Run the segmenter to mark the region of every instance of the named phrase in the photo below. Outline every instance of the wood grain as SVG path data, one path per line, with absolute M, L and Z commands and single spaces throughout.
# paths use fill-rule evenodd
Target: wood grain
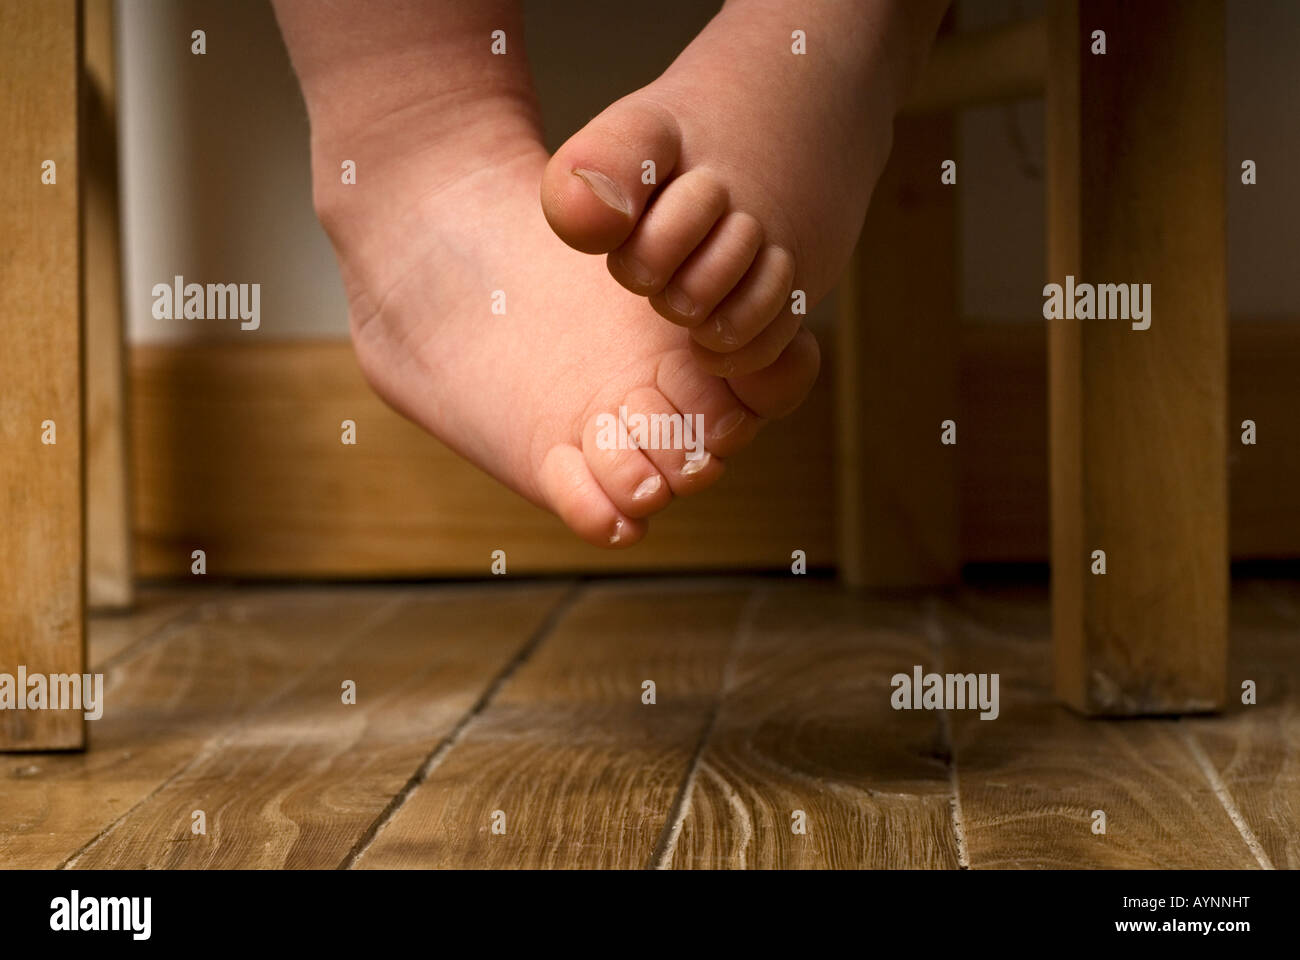
M 1049 555 L 1048 460 L 1046 330 L 1041 321 L 1029 322 L 1005 320 L 962 324 L 961 390 L 962 406 L 959 491 L 962 557 L 968 563 L 1045 562 Z
M 670 859 L 673 868 L 957 868 L 958 853 L 950 806 L 952 795 L 938 715 L 928 711 L 896 711 L 890 706 L 891 676 L 934 661 L 918 603 L 873 601 L 812 581 L 765 591 L 744 632 L 716 720 L 699 761 L 687 812 Z M 793 815 L 797 809 L 805 813 L 806 834 L 795 834 Z
M 953 596 L 852 594 L 821 581 L 792 579 L 618 581 L 592 585 L 567 609 L 553 606 L 566 586 L 498 581 L 476 585 L 146 589 L 136 614 L 94 617 L 89 634 L 92 664 L 107 673 L 106 709 L 85 752 L 0 757 L 0 867 L 308 867 L 363 866 L 555 867 L 1056 867 L 1146 868 L 1296 866 L 1300 594 L 1294 582 L 1240 586 L 1235 597 L 1233 679 L 1258 678 L 1259 704 L 1205 720 L 1085 720 L 1052 702 L 1047 596 L 1043 587 L 965 589 Z M 937 671 L 999 672 L 999 718 L 985 721 L 968 711 L 892 711 L 888 678 L 918 663 Z M 358 682 L 358 704 L 340 704 L 342 675 Z M 188 832 L 195 808 L 208 814 L 206 836 Z M 657 704 L 641 704 L 642 680 L 657 680 Z M 808 834 L 790 833 L 790 812 L 807 813 Z M 489 832 L 494 810 L 506 812 L 506 835 Z M 1090 831 L 1096 808 L 1108 814 L 1106 835 Z
M 940 183 L 941 163 L 956 158 L 952 117 L 903 118 L 896 122 L 893 152 L 875 190 L 862 235 L 841 288 L 837 362 L 837 447 L 840 573 L 849 585 L 881 587 L 934 585 L 955 582 L 959 573 L 958 460 L 963 423 L 958 400 L 957 187 Z M 957 422 L 958 445 L 941 445 L 941 423 L 950 419 Z
M 642 868 L 651 865 L 713 708 L 747 593 L 745 589 L 702 583 L 683 588 L 610 584 L 587 591 L 479 715 L 378 835 L 357 863 L 362 868 L 575 868 Z M 656 683 L 656 703 L 642 703 L 642 683 L 650 679 Z M 504 813 L 505 834 L 492 833 L 494 811 Z
M 1212 720 L 1197 718 L 1184 721 L 1192 737 L 1199 743 L 1257 844 L 1264 861 L 1277 868 L 1300 869 L 1300 592 L 1295 583 L 1247 584 L 1234 591 L 1229 685 L 1230 697 L 1226 716 Z M 1256 703 L 1251 705 L 1242 704 L 1242 683 L 1248 679 L 1256 683 Z
M 105 670 L 103 718 L 90 722 L 90 749 L 84 754 L 0 758 L 0 782 L 5 783 L 5 803 L 0 805 L 0 863 L 7 867 L 48 868 L 60 864 L 112 828 L 119 819 L 185 769 L 208 746 L 217 743 L 254 710 L 284 695 L 303 679 L 303 671 L 359 642 L 405 599 L 404 591 L 387 588 L 362 592 L 337 589 L 326 591 L 241 591 L 237 602 L 201 604 L 197 616 L 134 646 Z
M 16 675 L 19 666 L 42 675 L 82 673 L 84 662 L 83 464 L 82 459 L 80 199 L 77 126 L 80 61 L 79 5 L 73 0 L 32 3 L 21 0 L 0 0 L 0 60 L 6 67 L 0 93 L 0 170 L 0 323 L 5 339 L 0 355 L 0 598 L 0 672 Z M 81 710 L 6 710 L 0 713 L 0 750 L 77 749 L 85 743 Z M 43 422 L 54 421 L 56 444 L 42 444 Z M 42 183 L 43 163 L 54 161 L 55 184 Z
M 1228 430 L 1230 502 L 1230 545 L 1233 559 L 1300 557 L 1300 498 L 1294 496 L 1300 472 L 1300 393 L 1295 372 L 1300 369 L 1300 325 L 1293 319 L 1268 322 L 1243 320 L 1230 326 L 1230 382 Z M 1258 426 L 1255 445 L 1242 444 L 1242 423 L 1249 418 Z
M 963 826 L 971 868 L 1020 868 L 1227 869 L 1256 867 L 1254 857 L 1223 808 L 1174 720 L 1087 720 L 1055 704 L 1051 692 L 1049 614 L 1042 590 L 963 593 L 958 601 L 941 606 L 945 673 L 999 673 L 1000 713 L 996 719 L 981 720 L 974 711 L 949 711 Z M 1106 834 L 1092 833 L 1095 809 L 1106 814 Z
M 86 495 L 87 603 L 94 608 L 124 609 L 134 598 L 128 487 L 123 321 L 118 184 L 116 91 L 112 0 L 85 0 L 85 82 L 82 89 L 85 139 L 85 316 L 86 362 L 85 376 L 86 456 L 88 475 L 93 478 Z
M 229 591 L 207 586 L 172 586 L 165 587 L 151 586 L 139 592 L 138 601 L 129 612 L 99 610 L 88 623 L 87 632 L 88 661 L 92 670 L 101 672 L 114 661 L 125 656 L 135 644 L 148 641 L 160 631 L 186 621 L 187 617 L 200 615 L 200 607 L 207 607 L 228 595 Z
M 484 551 L 513 509 L 513 495 L 478 475 L 413 429 L 376 404 L 381 430 L 366 435 L 364 457 L 339 459 L 323 446 L 316 417 L 300 406 L 306 395 L 353 411 L 372 402 L 344 342 L 332 345 L 281 343 L 262 361 L 252 362 L 241 352 L 155 346 L 133 350 L 133 405 L 140 459 L 135 471 L 135 496 L 145 504 L 136 537 L 141 575 L 187 575 L 192 543 L 230 543 L 249 575 L 310 576 L 341 565 L 353 576 L 442 572 L 484 573 Z M 961 323 L 959 482 L 961 562 L 1043 562 L 1048 556 L 1046 332 L 1042 323 L 1000 319 Z M 1300 511 L 1287 478 L 1300 476 L 1300 421 L 1295 418 L 1294 372 L 1300 361 L 1300 325 L 1292 319 L 1243 318 L 1231 326 L 1231 425 L 1249 417 L 1259 424 L 1259 444 L 1245 447 L 1230 430 L 1231 541 L 1234 560 L 1300 556 Z M 833 441 L 825 395 L 814 410 L 789 433 L 776 425 L 755 444 L 757 461 L 739 458 L 728 481 L 733 498 L 718 523 L 749 523 L 765 543 L 785 534 L 807 548 L 812 565 L 834 565 L 835 499 L 812 490 L 827 479 Z M 657 519 L 653 538 L 624 557 L 576 548 L 563 528 L 534 515 L 539 527 L 529 533 L 531 562 L 598 571 L 647 553 L 646 566 L 693 566 L 728 556 L 755 568 L 788 569 L 790 550 L 755 553 L 738 543 L 714 544 L 697 555 L 674 545 L 666 554 L 654 545 L 665 526 Z M 217 429 L 222 463 L 175 420 L 179 408 L 207 423 L 230 417 L 251 437 L 248 447 Z M 768 462 L 808 471 L 787 491 L 748 475 Z M 294 384 L 285 396 L 277 382 L 281 368 L 299 378 L 313 363 L 329 390 Z M 296 484 L 305 496 L 294 498 L 290 489 L 252 489 L 252 503 L 237 495 L 240 473 L 273 484 Z M 309 453 L 329 469 L 313 473 L 292 458 Z M 228 494 L 212 491 L 211 475 L 230 485 Z M 186 399 L 186 389 L 197 381 L 204 396 Z M 369 517 L 377 533 L 368 539 L 364 523 Z M 253 557 L 252 543 L 266 551 Z
M 1223 4 L 1214 0 L 1150 0 L 1141 4 L 1059 2 L 1050 13 L 1051 63 L 1047 95 L 1049 279 L 1054 283 L 1151 283 L 1151 327 L 1135 332 L 1127 319 L 1048 320 L 1053 594 L 1057 694 L 1077 709 L 1090 714 L 1165 714 L 1214 710 L 1223 705 L 1227 638 L 1228 515 L 1226 454 L 1227 356 Z M 1109 51 L 1103 56 L 1089 53 L 1090 33 L 1097 23 L 1108 24 Z M 1092 575 L 1090 555 L 1105 550 L 1107 575 Z
M 210 574 L 228 576 L 365 576 L 488 575 L 493 549 L 506 550 L 510 574 L 578 570 L 615 571 L 789 566 L 793 549 L 805 549 L 810 567 L 833 564 L 832 476 L 827 427 L 830 415 L 828 387 L 819 387 L 799 414 L 766 428 L 760 441 L 729 463 L 728 474 L 714 489 L 679 503 L 654 520 L 651 536 L 634 551 L 607 552 L 578 541 L 557 519 L 519 498 L 383 405 L 365 383 L 346 340 L 135 348 L 132 353 L 132 431 L 138 454 L 134 459 L 138 573 L 143 577 L 187 574 L 193 547 L 207 548 Z M 357 422 L 357 445 L 340 444 L 340 422 Z
M 437 746 L 457 726 L 497 675 L 514 659 L 565 591 L 562 586 L 520 586 L 497 583 L 472 587 L 446 588 L 411 597 L 352 642 L 321 655 L 311 634 L 296 630 L 283 639 L 297 645 L 299 680 L 245 718 L 225 736 L 207 741 L 194 759 L 71 864 L 78 868 L 338 868 Z M 343 704 L 340 687 L 345 679 L 356 683 L 356 704 Z M 191 833 L 194 810 L 206 811 L 206 835 Z
M 960 445 L 962 555 L 967 563 L 1042 562 L 1049 551 L 1048 507 L 1046 333 L 1044 323 L 993 319 L 962 324 L 962 385 L 963 437 L 971 442 Z M 1293 318 L 1268 319 L 1244 317 L 1230 324 L 1230 391 L 1228 445 L 1231 556 L 1235 561 L 1300 556 L 1300 504 L 1290 491 L 1300 473 L 1300 418 L 1293 416 L 1297 403 L 1295 371 L 1300 368 L 1300 324 Z M 1256 445 L 1242 445 L 1240 423 L 1252 418 L 1258 426 Z
M 987 103 L 1042 96 L 1047 68 L 1047 30 L 1045 17 L 1035 17 L 979 30 L 967 31 L 940 38 L 935 45 L 920 81 L 904 107 L 904 115 L 953 111 Z

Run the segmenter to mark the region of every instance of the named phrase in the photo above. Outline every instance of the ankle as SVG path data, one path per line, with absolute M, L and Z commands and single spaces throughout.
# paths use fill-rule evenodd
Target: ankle
M 335 242 L 359 220 L 390 224 L 420 199 L 482 168 L 515 156 L 541 144 L 541 124 L 523 44 L 522 17 L 516 0 L 477 0 L 473 3 L 432 3 L 427 0 L 386 0 L 382 17 L 364 0 L 276 0 L 276 12 L 302 86 L 310 121 L 314 196 L 317 212 Z M 504 54 L 493 51 L 495 31 L 504 31 Z
M 385 117 L 397 115 L 417 104 L 453 105 L 473 96 L 514 98 L 535 111 L 531 80 L 523 43 L 523 19 L 517 0 L 476 0 L 472 3 L 443 0 L 385 0 L 378 12 L 372 0 L 275 0 L 276 13 L 303 91 L 313 131 L 327 137 L 365 129 Z M 504 35 L 503 48 L 496 46 L 497 35 Z
M 504 93 L 477 93 L 452 101 L 413 102 L 358 124 L 331 123 L 313 127 L 311 141 L 313 200 L 317 216 L 336 244 L 368 223 L 383 231 L 406 217 L 421 202 L 480 172 L 537 156 L 544 162 L 545 151 L 535 109 L 529 100 Z

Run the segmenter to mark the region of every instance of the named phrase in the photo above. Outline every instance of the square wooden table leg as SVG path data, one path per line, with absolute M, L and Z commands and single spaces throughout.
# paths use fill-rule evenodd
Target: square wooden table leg
M 956 582 L 960 572 L 957 444 L 944 444 L 944 421 L 954 421 L 948 439 L 960 442 L 957 223 L 957 186 L 940 182 L 943 162 L 956 159 L 954 116 L 942 114 L 897 119 L 893 151 L 875 191 L 858 247 L 839 291 L 840 321 L 837 333 L 837 437 L 839 564 L 842 579 L 851 586 L 876 587 L 936 586 Z
M 19 674 L 46 677 L 84 673 L 84 607 L 80 184 L 78 109 L 80 61 L 80 9 L 76 0 L 0 0 L 0 61 L 5 67 L 0 91 L 0 283 L 0 565 L 0 675 L 8 675 L 9 696 L 25 697 L 39 688 L 16 689 Z M 42 750 L 83 747 L 85 732 L 82 708 L 52 709 L 17 709 L 11 701 L 0 712 L 0 749 Z
M 1049 283 L 1150 284 L 1149 329 L 1134 329 L 1130 319 L 1048 319 L 1054 648 L 1057 694 L 1072 707 L 1089 714 L 1170 714 L 1215 710 L 1224 706 L 1228 608 L 1224 14 L 1222 0 L 1057 0 L 1050 12 L 1047 92 Z

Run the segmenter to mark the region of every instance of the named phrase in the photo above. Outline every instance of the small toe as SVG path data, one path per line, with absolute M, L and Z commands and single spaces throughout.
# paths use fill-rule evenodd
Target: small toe
M 700 346 L 717 353 L 737 352 L 755 339 L 789 306 L 788 300 L 794 280 L 794 257 L 782 247 L 769 245 L 760 250 L 744 277 L 735 288 L 713 311 L 706 321 L 692 329 L 692 337 Z
M 594 477 L 616 508 L 629 517 L 639 520 L 663 509 L 671 503 L 672 493 L 670 486 L 646 455 L 632 444 L 620 444 L 619 437 L 627 435 L 619 430 L 618 415 L 606 412 L 591 419 L 583 433 L 583 453 Z
M 644 536 L 648 528 L 646 522 L 626 516 L 614 505 L 593 474 L 581 450 L 571 444 L 559 444 L 549 450 L 542 463 L 539 478 L 542 493 L 551 509 L 581 538 L 596 546 L 620 548 L 633 545 Z
M 686 413 L 703 415 L 704 447 L 713 455 L 725 459 L 752 443 L 765 421 L 740 401 L 725 380 L 702 371 L 688 349 L 667 354 L 661 362 L 657 374 L 657 387 L 673 407 Z
M 644 212 L 628 240 L 608 256 L 609 271 L 619 283 L 632 292 L 646 297 L 661 292 L 676 271 L 706 237 L 725 210 L 728 201 L 726 188 L 705 171 L 695 170 L 679 176 L 667 185 Z
M 627 396 L 628 424 L 632 438 L 667 481 L 674 495 L 686 496 L 712 485 L 723 473 L 723 460 L 709 452 L 705 442 L 706 425 L 700 412 L 680 412 L 657 388 L 643 387 L 633 391 Z
M 761 224 L 748 213 L 733 212 L 720 219 L 709 235 L 676 271 L 663 290 L 649 298 L 653 308 L 666 319 L 681 326 L 694 327 L 701 323 L 745 276 L 762 244 L 763 232 Z
M 806 327 L 800 326 L 794 338 L 775 361 L 759 371 L 730 379 L 726 382 L 739 400 L 761 417 L 768 419 L 783 417 L 794 411 L 804 401 L 816 382 L 820 366 L 820 351 L 815 337 Z

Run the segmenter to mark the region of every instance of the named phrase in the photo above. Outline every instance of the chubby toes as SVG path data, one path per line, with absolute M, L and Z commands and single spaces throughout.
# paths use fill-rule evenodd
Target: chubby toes
M 642 215 L 628 239 L 608 256 L 608 270 L 619 283 L 632 292 L 645 297 L 664 291 L 675 272 L 709 234 L 726 209 L 728 199 L 725 187 L 706 171 L 697 170 L 686 173 L 667 184 Z
M 692 340 L 691 349 L 693 357 L 703 370 L 713 375 L 726 378 L 743 376 L 760 370 L 776 361 L 802 327 L 801 318 L 788 310 L 781 313 L 750 342 L 732 352 L 720 353 L 706 349 Z
M 659 366 L 657 374 L 657 388 L 676 409 L 700 415 L 705 447 L 712 455 L 725 459 L 737 453 L 752 442 L 766 421 L 742 402 L 723 379 L 703 373 L 688 349 L 665 355 Z
M 820 351 L 815 337 L 804 326 L 799 326 L 793 338 L 773 362 L 754 372 L 729 378 L 727 384 L 736 397 L 757 415 L 767 419 L 781 418 L 792 412 L 804 401 L 816 382 L 820 366 Z
M 580 537 L 595 546 L 620 548 L 630 546 L 642 539 L 648 528 L 644 520 L 634 519 L 618 509 L 597 480 L 581 450 L 571 444 L 557 444 L 548 451 L 543 460 L 538 477 L 542 495 L 550 509 Z
M 757 338 L 781 315 L 789 312 L 789 300 L 795 275 L 794 257 L 784 247 L 768 244 L 760 250 L 744 276 L 731 292 L 718 304 L 705 321 L 692 329 L 692 338 L 699 346 L 715 353 L 733 353 L 741 350 Z M 722 370 L 712 370 L 723 375 Z
M 632 443 L 623 444 L 618 441 L 617 414 L 611 414 L 611 422 L 597 417 L 591 419 L 584 430 L 582 445 L 583 454 L 596 480 L 615 507 L 628 517 L 642 519 L 665 508 L 671 501 L 673 495 L 670 485 L 644 452 Z
M 665 480 L 673 496 L 687 496 L 714 484 L 723 472 L 723 463 L 720 457 L 710 452 L 705 439 L 707 428 L 704 415 L 700 411 L 680 410 L 655 387 L 634 388 L 627 396 L 621 408 L 618 430 L 624 444 L 635 445 Z M 610 444 L 609 434 L 603 443 Z
M 710 233 L 685 260 L 661 290 L 649 297 L 650 304 L 662 317 L 681 326 L 694 327 L 702 323 L 741 280 L 749 269 L 762 244 L 763 232 L 761 224 L 751 215 L 741 212 L 725 214 L 716 224 Z

